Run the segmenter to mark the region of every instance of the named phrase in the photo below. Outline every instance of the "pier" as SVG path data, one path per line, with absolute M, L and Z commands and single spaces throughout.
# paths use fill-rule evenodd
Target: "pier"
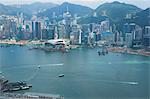
M 35 93 L 26 93 L 22 94 L 16 93 L 4 93 L 0 95 L 0 99 L 63 99 L 65 98 L 59 95 L 49 94 Z

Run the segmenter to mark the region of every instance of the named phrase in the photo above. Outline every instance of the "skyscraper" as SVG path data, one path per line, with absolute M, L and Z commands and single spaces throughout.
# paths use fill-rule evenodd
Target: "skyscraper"
M 36 38 L 35 29 L 35 23 L 36 22 L 32 21 L 32 39 L 35 39 Z
M 145 31 L 143 37 L 143 43 L 144 47 L 150 49 L 150 26 L 145 26 Z
M 41 35 L 42 37 L 41 32 L 41 23 L 39 22 L 35 22 L 35 36 L 37 39 L 41 39 L 42 38 Z
M 127 46 L 128 47 L 132 47 L 132 43 L 133 39 L 132 38 L 132 33 L 126 33 L 125 42 Z
M 66 11 L 63 15 L 63 16 L 65 23 L 66 32 L 64 33 L 66 33 L 65 36 L 66 39 L 70 39 L 71 27 L 72 16 L 71 15 L 69 11 L 68 4 L 66 7 Z

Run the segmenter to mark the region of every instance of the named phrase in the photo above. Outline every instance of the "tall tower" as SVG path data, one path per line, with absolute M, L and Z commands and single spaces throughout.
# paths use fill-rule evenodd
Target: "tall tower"
M 63 16 L 65 23 L 65 28 L 66 32 L 65 37 L 66 39 L 70 39 L 71 25 L 71 17 L 72 17 L 69 11 L 68 3 L 66 3 L 66 11 L 63 15 Z

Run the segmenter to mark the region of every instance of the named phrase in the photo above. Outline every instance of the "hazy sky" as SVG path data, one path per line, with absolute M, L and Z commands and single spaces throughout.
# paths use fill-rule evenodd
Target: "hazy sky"
M 0 3 L 7 4 L 27 4 L 35 2 L 50 2 L 58 4 L 60 4 L 66 1 L 69 2 L 77 4 L 79 4 L 91 7 L 91 8 L 95 8 L 99 5 L 106 2 L 118 1 L 126 3 L 132 4 L 144 9 L 150 7 L 150 0 L 0 0 Z

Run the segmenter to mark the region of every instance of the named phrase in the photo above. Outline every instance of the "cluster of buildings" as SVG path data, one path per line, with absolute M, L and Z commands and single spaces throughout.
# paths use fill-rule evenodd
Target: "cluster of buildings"
M 134 23 L 125 23 L 123 26 L 123 31 L 121 32 L 117 30 L 115 25 L 110 25 L 110 21 L 108 17 L 103 21 L 98 24 L 93 23 L 87 24 L 78 24 L 78 19 L 77 15 L 71 15 L 68 10 L 64 12 L 63 17 L 60 21 L 56 20 L 57 16 L 53 12 L 53 18 L 51 19 L 47 18 L 38 18 L 35 16 L 32 17 L 31 20 L 26 20 L 24 17 L 23 13 L 21 13 L 16 16 L 8 16 L 4 15 L 0 16 L 0 39 L 6 39 L 27 40 L 51 40 L 62 39 L 66 39 L 70 40 L 70 43 L 74 45 L 82 44 L 87 45 L 95 45 L 102 42 L 103 41 L 109 44 L 120 45 L 125 45 L 128 47 L 140 47 L 150 48 L 150 26 L 146 26 L 143 28 Z M 97 17 L 96 12 L 95 14 L 94 12 L 93 17 Z
M 101 32 L 109 32 L 110 34 L 109 23 L 109 19 L 107 19 L 99 24 L 93 24 L 95 23 L 89 24 L 85 24 L 81 25 L 77 23 L 78 18 L 77 15 L 72 16 L 69 12 L 70 11 L 66 11 L 63 15 L 63 16 L 62 20 L 58 21 L 56 21 L 56 17 L 54 12 L 53 19 L 50 20 L 47 18 L 40 19 L 35 16 L 33 16 L 31 20 L 25 20 L 23 14 L 24 13 L 21 13 L 16 16 L 5 16 L 7 15 L 0 16 L 0 22 L 1 20 L 2 24 L 0 24 L 0 38 L 3 39 L 8 39 L 27 40 L 42 40 L 61 39 L 69 39 L 71 44 L 93 44 L 96 42 L 101 40 Z
M 114 42 L 113 40 L 114 43 L 120 45 L 118 44 L 122 45 L 126 45 L 127 47 L 142 48 L 150 48 L 150 26 L 146 26 L 143 28 L 138 25 L 134 23 L 125 23 L 123 26 L 123 31 L 121 32 L 115 31 L 113 32 L 114 40 L 113 38 Z

